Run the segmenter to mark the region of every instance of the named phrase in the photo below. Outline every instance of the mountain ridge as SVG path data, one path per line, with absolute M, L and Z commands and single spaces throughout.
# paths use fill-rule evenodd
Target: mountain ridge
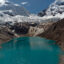
M 45 8 L 45 10 L 40 12 L 39 14 L 38 12 L 38 16 L 45 17 L 50 16 L 54 17 L 58 17 L 62 19 L 64 18 L 64 0 L 56 0 L 51 4 L 50 5 L 46 10 Z
M 12 14 L 13 16 L 16 15 L 29 16 L 30 13 L 22 6 L 17 4 L 11 3 L 13 2 L 6 1 L 5 3 L 1 5 L 0 3 L 0 12 L 4 14 L 8 14 L 8 15 Z

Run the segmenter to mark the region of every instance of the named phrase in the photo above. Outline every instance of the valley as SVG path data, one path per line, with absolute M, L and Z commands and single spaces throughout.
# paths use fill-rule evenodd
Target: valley
M 35 52 L 33 50 L 37 51 L 35 49 L 31 49 L 31 47 L 34 48 L 36 47 L 38 48 L 38 52 L 37 53 L 36 52 L 34 53 L 39 54 L 39 51 L 43 53 L 42 51 L 44 50 L 41 50 L 41 49 L 44 49 L 45 50 L 45 52 L 47 52 L 51 54 L 52 53 L 52 56 L 53 58 L 52 59 L 55 60 L 57 55 L 57 59 L 60 59 L 58 60 L 59 61 L 59 63 L 56 63 L 56 61 L 55 62 L 56 64 L 64 64 L 64 0 L 56 0 L 54 2 L 50 4 L 50 6 L 47 9 L 45 9 L 46 10 L 40 11 L 39 13 L 35 14 L 34 13 L 31 13 L 26 9 L 22 6 L 20 4 L 17 4 L 6 0 L 4 3 L 0 3 L 0 49 L 2 49 L 2 51 L 4 51 L 4 54 L 9 51 L 7 50 L 4 51 L 5 48 L 10 47 L 11 49 L 10 50 L 11 52 L 13 51 L 13 50 L 16 51 L 14 52 L 16 54 L 15 52 L 17 52 L 18 53 L 18 50 L 20 50 L 21 49 L 23 53 L 26 52 L 26 50 L 23 50 L 27 48 L 27 50 L 29 50 L 28 53 L 29 54 L 29 52 L 30 52 L 30 54 L 34 55 L 31 52 Z M 18 58 L 20 58 L 20 60 L 21 60 L 22 57 L 20 58 L 21 54 L 20 54 L 21 52 L 19 51 L 20 52 L 19 54 L 20 54 L 20 56 Z M 4 44 L 4 47 L 3 48 L 1 47 Z M 17 50 L 16 48 L 21 48 Z M 28 57 L 33 57 L 28 55 Z M 7 45 L 10 43 L 10 46 Z M 56 54 L 56 56 L 53 54 L 54 53 Z M 39 49 L 39 47 L 41 47 L 41 49 Z M 24 58 L 26 59 L 27 62 L 27 59 L 25 58 L 26 56 Z M 19 59 L 16 60 L 19 61 Z M 38 43 L 36 43 L 37 41 Z M 24 54 L 22 54 L 23 56 Z M 27 44 L 26 44 L 27 41 Z M 40 53 L 43 56 L 42 54 Z M 9 57 L 12 58 L 12 57 Z M 38 59 L 38 58 L 35 58 Z M 20 64 L 20 63 L 17 63 Z M 24 40 L 24 39 L 26 39 Z M 18 42 L 20 42 L 18 43 Z M 34 42 L 32 43 L 32 42 Z M 46 46 L 48 46 L 46 47 Z M 51 47 L 49 48 L 49 47 Z M 58 53 L 60 53 L 58 54 Z M 5 55 L 5 56 L 7 56 Z M 54 58 L 55 57 L 55 59 Z M 0 62 L 1 63 L 1 61 Z M 37 40 L 38 39 L 38 40 Z M 16 46 L 17 45 L 17 46 Z M 42 48 L 43 47 L 43 48 Z M 48 48 L 47 48 L 48 47 Z M 48 50 L 49 49 L 49 50 Z M 1 51 L 1 50 L 0 50 Z M 12 51 L 11 51 L 12 50 Z M 41 51 L 40 51 L 41 50 Z M 6 52 L 5 52 L 6 51 Z M 31 52 L 30 51 L 31 51 Z M 3 53 L 3 52 L 2 52 Z M 50 52 L 51 52 L 51 53 Z M 26 53 L 27 54 L 27 53 Z M 45 53 L 44 53 L 45 54 Z M 34 54 L 35 55 L 35 54 Z M 10 56 L 10 55 L 9 55 Z M 54 56 L 54 57 L 53 56 Z M 59 58 L 58 57 L 59 57 Z M 31 58 L 30 58 L 31 59 Z M 45 58 L 46 59 L 46 58 Z M 51 59 L 50 59 L 51 60 Z M 39 60 L 40 61 L 40 60 Z M 21 61 L 20 61 L 21 62 Z M 13 62 L 12 62 L 13 63 Z M 37 63 L 37 62 L 36 62 Z M 4 64 L 4 63 L 3 63 Z M 50 64 L 50 63 L 49 64 Z

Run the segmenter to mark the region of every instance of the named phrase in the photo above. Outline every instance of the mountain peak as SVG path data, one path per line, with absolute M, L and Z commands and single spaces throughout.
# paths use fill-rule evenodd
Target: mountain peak
M 56 0 L 51 4 L 50 5 L 46 10 L 39 13 L 39 16 L 50 16 L 55 17 L 64 18 L 64 0 Z
M 64 0 L 54 0 L 56 1 L 52 3 L 49 7 L 46 12 L 47 15 L 54 15 L 55 17 L 56 14 L 60 14 L 64 13 Z
M 14 16 L 18 15 L 25 16 L 29 16 L 29 12 L 22 6 L 18 4 L 11 2 L 7 0 L 1 0 L 0 3 L 0 12 L 5 14 L 6 15 Z

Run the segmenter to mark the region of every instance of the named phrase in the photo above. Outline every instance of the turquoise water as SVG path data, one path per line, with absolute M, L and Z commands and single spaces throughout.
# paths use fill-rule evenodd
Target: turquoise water
M 16 38 L 6 43 L 1 45 L 2 47 L 0 50 L 0 64 L 58 64 L 59 62 L 59 55 L 61 50 L 60 49 L 55 43 L 55 41 L 51 40 L 43 39 L 45 38 L 35 37 L 19 37 L 21 38 Z

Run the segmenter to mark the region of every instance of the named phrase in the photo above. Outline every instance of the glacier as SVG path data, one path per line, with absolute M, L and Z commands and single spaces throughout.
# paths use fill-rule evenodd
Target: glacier
M 13 22 L 11 23 L 20 22 L 44 22 L 53 21 L 57 21 L 64 18 L 64 0 L 55 0 L 48 8 L 47 10 L 46 8 L 45 15 L 42 17 L 41 17 L 36 14 L 31 14 L 30 12 L 20 5 L 12 2 L 6 1 L 2 4 L 0 4 L 0 24 L 5 24 L 7 22 Z

